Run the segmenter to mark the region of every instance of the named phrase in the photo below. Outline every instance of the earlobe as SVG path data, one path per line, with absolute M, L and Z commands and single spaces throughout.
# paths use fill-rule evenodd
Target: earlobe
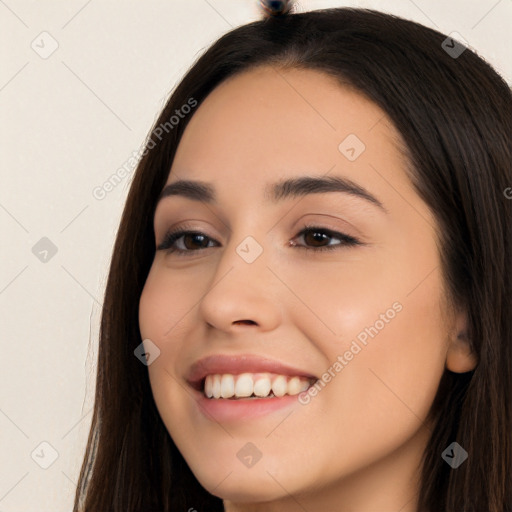
M 478 358 L 475 352 L 473 352 L 470 341 L 467 334 L 467 314 L 460 312 L 456 315 L 455 322 L 455 326 L 454 334 L 450 337 L 446 358 L 446 368 L 451 371 L 457 373 L 463 373 L 471 371 L 475 369 L 478 363 Z
M 469 341 L 464 335 L 462 335 L 451 341 L 447 351 L 446 362 L 446 368 L 455 373 L 463 373 L 471 371 L 475 369 L 478 363 L 477 355 L 472 350 Z

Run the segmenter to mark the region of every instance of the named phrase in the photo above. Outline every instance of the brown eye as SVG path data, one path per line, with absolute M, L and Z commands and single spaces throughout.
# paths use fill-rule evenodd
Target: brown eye
M 183 242 L 184 246 L 188 249 L 194 248 L 194 247 L 187 246 L 189 242 L 193 246 L 198 243 L 199 248 L 206 248 L 208 245 L 208 237 L 200 233 L 189 233 L 183 235 Z
M 315 226 L 307 226 L 296 236 L 304 239 L 306 245 L 298 245 L 292 242 L 292 246 L 308 250 L 318 251 L 327 250 L 333 250 L 337 248 L 351 246 L 362 245 L 360 241 L 353 237 L 346 234 Z M 339 243 L 329 244 L 329 240 L 334 238 L 339 240 Z M 324 245 L 326 241 L 328 245 Z
M 330 236 L 318 230 L 307 230 L 304 235 L 304 239 L 308 245 L 317 246 L 319 244 L 322 246 L 324 242 L 328 242 L 330 237 Z
M 179 230 L 177 231 L 167 233 L 162 243 L 157 248 L 157 250 L 165 250 L 170 253 L 176 252 L 181 253 L 194 252 L 198 250 L 208 248 L 208 242 L 212 240 L 206 235 L 198 231 L 193 231 Z M 181 243 L 178 242 L 182 239 Z M 178 247 L 180 245 L 183 247 Z

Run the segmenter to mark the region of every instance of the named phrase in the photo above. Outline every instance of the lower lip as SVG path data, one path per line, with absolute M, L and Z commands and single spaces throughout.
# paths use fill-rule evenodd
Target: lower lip
M 197 395 L 196 400 L 200 410 L 208 419 L 220 422 L 230 422 L 258 418 L 284 408 L 297 404 L 299 395 L 286 395 L 279 397 L 252 399 L 239 399 L 235 400 L 227 399 L 213 399 L 207 398 L 202 392 L 194 391 Z

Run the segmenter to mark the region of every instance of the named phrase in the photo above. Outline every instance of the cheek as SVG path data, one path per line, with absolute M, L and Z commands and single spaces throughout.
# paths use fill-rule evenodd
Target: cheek
M 165 297 L 164 291 L 166 287 L 159 278 L 157 269 L 154 262 L 153 263 L 143 288 L 139 302 L 139 325 L 142 337 L 151 339 L 160 337 L 165 324 L 165 311 L 169 309 L 167 303 L 169 299 Z
M 142 339 L 150 339 L 157 345 L 161 352 L 160 363 L 171 364 L 180 349 L 180 333 L 190 310 L 193 298 L 186 295 L 194 292 L 188 291 L 191 287 L 176 285 L 176 279 L 171 279 L 172 274 L 154 266 L 152 266 L 141 295 L 139 303 L 139 326 Z M 149 367 L 150 372 L 153 365 Z
M 346 362 L 330 392 L 333 400 L 339 402 L 338 417 L 343 429 L 363 435 L 365 428 L 372 430 L 371 423 L 378 425 L 380 439 L 368 436 L 365 449 L 374 454 L 386 444 L 390 447 L 413 435 L 425 420 L 435 395 L 443 372 L 446 353 L 446 335 L 439 305 L 440 291 L 439 283 L 435 276 L 412 294 L 390 294 L 376 302 L 369 301 L 364 313 L 365 317 L 351 323 L 351 334 L 340 343 L 338 353 L 343 355 Z M 393 303 L 399 307 L 388 309 Z M 330 360 L 336 360 L 333 352 Z M 353 318 L 358 317 L 354 309 Z M 346 411 L 352 411 L 349 418 Z
M 155 399 L 165 393 L 170 394 L 170 387 L 174 390 L 183 385 L 175 379 L 182 379 L 184 365 L 191 362 L 198 349 L 198 343 L 191 344 L 190 339 L 205 339 L 196 332 L 202 328 L 198 316 L 199 307 L 202 299 L 208 291 L 212 273 L 205 266 L 201 270 L 194 267 L 169 268 L 164 258 L 156 259 L 149 273 L 139 301 L 139 326 L 142 339 L 148 338 L 159 347 L 160 355 L 148 368 Z
M 326 383 L 310 401 L 330 417 L 337 430 L 351 433 L 351 447 L 339 446 L 349 459 L 351 449 L 358 453 L 358 460 L 369 460 L 389 452 L 414 435 L 424 422 L 433 401 L 444 369 L 447 334 L 441 309 L 442 289 L 440 271 L 430 272 L 436 261 L 433 256 L 420 267 L 405 260 L 388 261 L 384 258 L 371 264 L 358 265 L 355 261 L 346 270 L 331 273 L 329 279 L 315 274 L 314 285 L 307 289 L 304 283 L 300 292 L 305 303 L 312 304 L 321 321 L 314 315 L 297 312 L 295 321 L 323 353 L 327 361 L 326 372 L 322 376 Z M 327 408 L 328 403 L 336 406 Z
M 190 280 L 180 276 L 179 272 L 168 270 L 160 264 L 154 264 L 149 273 L 139 303 L 139 324 L 142 337 L 153 339 L 158 343 L 163 343 L 170 338 L 174 340 L 180 339 L 178 333 L 190 314 L 194 314 L 191 308 L 198 302 L 202 291 L 196 286 L 190 286 Z M 168 347 L 159 347 L 163 349 Z
M 166 412 L 161 410 L 161 405 L 169 402 L 174 394 L 172 390 L 176 383 L 168 373 L 173 373 L 174 363 L 180 351 L 180 347 L 178 342 L 169 343 L 169 337 L 177 340 L 176 331 L 179 327 L 179 319 L 185 315 L 179 309 L 179 305 L 170 292 L 170 288 L 161 272 L 157 272 L 153 266 L 149 274 L 139 301 L 139 323 L 141 339 L 150 339 L 160 350 L 159 356 L 148 367 L 149 378 L 157 406 L 161 414 Z
M 204 292 L 199 286 L 190 286 L 190 276 L 185 277 L 178 272 L 169 270 L 160 264 L 151 268 L 139 301 L 139 323 L 141 339 L 150 339 L 160 350 L 159 356 L 147 367 L 153 395 L 158 410 L 171 435 L 175 434 L 173 429 L 179 427 L 180 422 L 176 422 L 174 411 L 182 411 L 190 407 L 190 397 L 183 391 L 183 383 L 178 381 L 183 369 L 177 364 L 190 358 L 188 352 L 190 347 L 186 342 L 190 335 L 190 322 L 195 312 L 195 308 Z

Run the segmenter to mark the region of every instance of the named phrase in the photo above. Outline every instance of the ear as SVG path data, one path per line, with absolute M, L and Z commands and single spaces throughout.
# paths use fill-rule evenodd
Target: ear
M 451 371 L 457 373 L 463 373 L 474 370 L 478 363 L 477 355 L 471 350 L 470 341 L 467 334 L 468 330 L 467 314 L 461 311 L 455 314 L 453 328 L 450 333 L 450 336 L 446 358 L 446 368 Z

